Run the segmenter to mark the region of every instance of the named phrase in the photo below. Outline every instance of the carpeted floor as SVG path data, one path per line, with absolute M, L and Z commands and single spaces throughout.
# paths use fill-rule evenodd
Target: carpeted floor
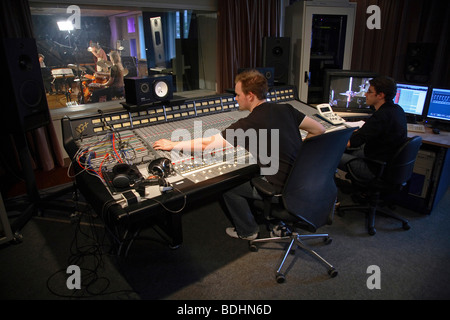
M 450 299 L 450 235 L 448 231 L 450 199 L 450 189 L 429 216 L 397 207 L 397 211 L 410 220 L 411 229 L 406 232 L 396 220 L 379 217 L 376 223 L 378 234 L 370 237 L 366 231 L 366 222 L 363 214 L 349 212 L 343 217 L 335 216 L 333 224 L 325 226 L 318 231 L 329 233 L 333 240 L 328 246 L 319 240 L 311 241 L 311 245 L 339 271 L 338 277 L 330 278 L 325 267 L 309 255 L 299 250 L 288 258 L 285 284 L 275 282 L 275 271 L 282 256 L 281 246 L 276 244 L 264 245 L 256 252 L 250 252 L 246 241 L 229 238 L 224 231 L 230 224 L 219 203 L 213 199 L 183 214 L 183 246 L 174 250 L 169 248 L 155 228 L 145 228 L 131 247 L 127 257 L 119 259 L 109 253 L 110 249 L 101 221 L 88 213 L 76 220 L 63 213 L 53 213 L 31 219 L 22 230 L 23 242 L 16 244 L 5 244 L 0 247 L 0 299 L 46 300 L 61 299 L 139 299 L 189 300 L 342 300 L 423 300 Z M 71 274 L 66 272 L 69 264 L 81 267 L 81 289 L 67 289 L 67 282 Z M 369 289 L 367 284 L 373 274 L 367 271 L 370 266 L 379 266 L 379 289 Z M 261 236 L 269 235 L 261 225 Z M 344 197 L 341 202 L 351 201 Z

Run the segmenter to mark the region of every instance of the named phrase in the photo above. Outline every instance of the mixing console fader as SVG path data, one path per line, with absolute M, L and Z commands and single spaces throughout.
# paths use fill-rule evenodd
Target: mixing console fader
M 243 148 L 239 146 L 236 148 L 230 147 L 210 152 L 196 152 L 187 154 L 180 152 L 170 152 L 158 150 L 154 150 L 152 146 L 154 142 L 160 139 L 168 139 L 174 141 L 181 141 L 180 136 L 190 140 L 199 137 L 208 137 L 226 128 L 236 120 L 237 115 L 232 116 L 235 111 L 231 113 L 210 115 L 199 118 L 194 121 L 191 119 L 178 121 L 160 125 L 140 128 L 136 130 L 136 134 L 144 141 L 148 148 L 154 151 L 160 157 L 171 158 L 175 171 L 179 174 L 195 183 L 197 183 L 237 169 L 244 166 L 255 163 L 252 156 Z

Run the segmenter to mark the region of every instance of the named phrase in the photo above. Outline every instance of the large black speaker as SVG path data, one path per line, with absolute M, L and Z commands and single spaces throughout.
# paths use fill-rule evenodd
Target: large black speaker
M 431 73 L 433 69 L 435 56 L 435 45 L 431 43 L 409 43 L 407 50 L 406 62 L 405 71 L 405 80 L 412 82 L 421 82 L 423 83 L 428 82 Z
M 153 102 L 162 101 L 167 101 L 173 99 L 173 83 L 171 75 L 151 75 L 147 77 L 128 77 L 124 78 L 126 103 L 133 105 L 142 105 Z
M 1 131 L 12 133 L 23 132 L 38 128 L 48 124 L 50 122 L 50 118 L 40 66 L 38 58 L 38 54 L 35 40 L 31 38 L 1 38 L 1 43 L 0 58 L 6 70 L 6 74 L 4 79 L 2 92 L 6 93 L 2 97 L 1 108 L 3 116 Z
M 274 67 L 274 78 L 275 84 L 288 84 L 289 73 L 290 55 L 290 37 L 263 37 L 263 67 Z

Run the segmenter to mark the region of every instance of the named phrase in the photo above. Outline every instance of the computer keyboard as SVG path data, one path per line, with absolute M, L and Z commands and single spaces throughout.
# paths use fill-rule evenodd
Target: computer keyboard
M 416 132 L 425 133 L 425 128 L 423 124 L 417 124 L 407 123 L 407 130 L 412 132 Z

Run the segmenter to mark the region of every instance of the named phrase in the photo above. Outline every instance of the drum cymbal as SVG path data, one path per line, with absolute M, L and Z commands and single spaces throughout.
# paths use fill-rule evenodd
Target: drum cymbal
M 107 69 L 112 66 L 112 63 L 110 61 L 98 60 L 97 63 L 97 65 L 101 67 L 103 69 Z
M 86 70 L 86 68 L 82 66 L 80 66 L 73 64 L 68 64 L 67 66 L 72 69 L 77 70 L 79 70 L 85 72 Z
M 124 67 L 123 74 L 124 77 L 128 75 L 129 71 L 129 70 L 125 68 Z

